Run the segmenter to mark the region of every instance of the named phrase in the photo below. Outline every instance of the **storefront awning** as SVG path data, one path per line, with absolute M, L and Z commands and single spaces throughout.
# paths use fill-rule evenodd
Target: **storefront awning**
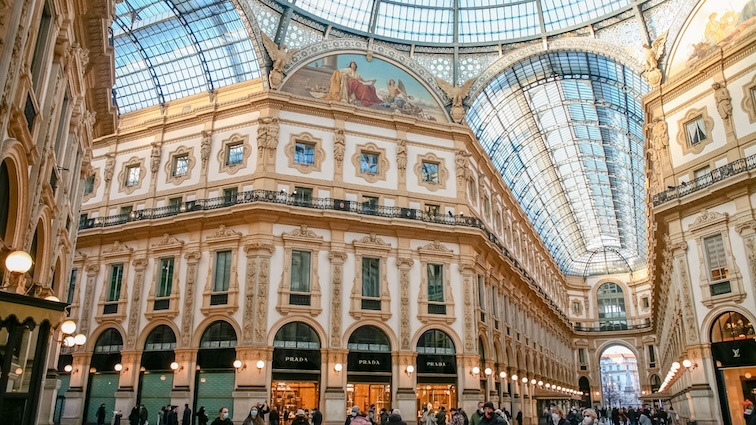
M 554 391 L 542 388 L 536 388 L 533 395 L 535 399 L 550 400 L 562 399 L 563 400 L 568 400 L 573 398 L 571 395 L 563 393 L 564 392 Z
M 646 402 L 650 402 L 658 400 L 667 400 L 671 399 L 671 397 L 666 391 L 664 392 L 657 392 L 640 396 L 639 399 L 642 401 Z
M 20 324 L 30 320 L 37 326 L 46 320 L 50 323 L 51 327 L 55 328 L 60 324 L 64 317 L 64 311 L 68 304 L 9 292 L 0 291 L 0 322 L 4 322 L 13 315 Z

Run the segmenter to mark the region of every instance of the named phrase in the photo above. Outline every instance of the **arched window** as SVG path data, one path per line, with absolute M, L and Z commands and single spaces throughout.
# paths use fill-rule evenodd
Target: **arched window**
M 651 392 L 658 392 L 659 389 L 661 385 L 661 380 L 659 376 L 653 373 L 650 377 Z
M 626 315 L 624 294 L 622 289 L 617 283 L 609 282 L 600 286 L 597 292 L 597 299 L 599 318 L 599 325 L 601 330 L 616 330 L 627 329 Z
M 753 325 L 749 319 L 743 315 L 737 312 L 727 312 L 718 317 L 713 325 L 711 331 L 711 342 L 713 343 L 749 339 L 754 339 L 755 337 Z
M 116 329 L 111 328 L 103 332 L 97 339 L 94 352 L 97 354 L 120 353 L 123 347 L 123 342 L 122 337 Z
M 480 367 L 482 371 L 485 367 L 486 356 L 485 355 L 485 346 L 483 340 L 479 337 L 478 346 L 478 347 L 480 363 L 479 367 Z
M 6 238 L 9 216 L 11 207 L 10 200 L 10 181 L 8 169 L 4 160 L 0 165 L 0 239 L 7 243 L 5 244 L 9 246 L 9 242 Z
M 208 326 L 208 327 L 203 334 L 200 343 L 200 349 L 226 348 L 231 348 L 236 347 L 237 339 L 235 331 L 231 325 L 224 321 L 217 321 Z
M 293 322 L 283 326 L 276 334 L 274 338 L 274 347 L 283 348 L 316 349 L 320 349 L 320 340 L 314 329 L 310 326 L 301 322 Z
M 443 331 L 433 329 L 425 332 L 420 338 L 417 345 L 417 352 L 423 354 L 437 354 L 452 355 L 456 353 L 454 344 L 450 337 Z
M 391 351 L 390 341 L 384 332 L 377 327 L 368 325 L 369 326 L 363 326 L 354 331 L 350 336 L 347 348 L 351 351 L 358 351 L 381 352 L 386 353 Z
M 147 338 L 144 350 L 147 351 L 167 351 L 174 350 L 176 345 L 176 338 L 172 329 L 166 325 L 160 325 L 151 331 Z

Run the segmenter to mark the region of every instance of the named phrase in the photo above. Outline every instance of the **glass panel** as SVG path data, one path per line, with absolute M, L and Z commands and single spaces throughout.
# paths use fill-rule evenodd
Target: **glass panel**
M 171 328 L 166 325 L 160 325 L 151 331 L 147 338 L 145 345 L 145 351 L 162 351 L 173 350 L 176 345 L 176 338 L 174 333 Z
M 437 163 L 426 162 L 422 162 L 422 178 L 424 182 L 435 183 L 439 183 L 439 164 Z
M 66 299 L 67 304 L 72 304 L 74 300 L 78 270 L 77 268 L 72 268 L 71 272 L 67 294 L 67 301 Z
M 185 155 L 174 158 L 173 176 L 176 177 L 185 176 L 188 172 L 189 162 L 189 158 Z
M 320 349 L 320 339 L 315 331 L 307 324 L 299 322 L 293 322 L 283 326 L 276 334 L 274 338 L 274 347 L 287 348 L 314 349 Z
M 310 292 L 310 269 L 311 253 L 306 251 L 292 251 L 291 276 L 291 281 L 290 290 L 294 292 Z
M 276 407 L 278 406 L 281 417 L 287 412 L 289 418 L 294 417 L 298 409 L 306 408 L 319 407 L 319 384 L 315 382 L 272 381 L 271 385 L 272 389 L 271 394 L 272 401 Z
M 353 406 L 357 405 L 364 412 L 369 412 L 372 405 L 375 413 L 375 423 L 380 423 L 380 413 L 382 409 L 390 409 L 391 405 L 391 386 L 387 384 L 348 383 L 346 388 L 347 402 L 346 407 L 350 409 Z
M 196 383 L 197 400 L 196 407 L 204 406 L 208 416 L 217 418 L 219 410 L 224 407 L 229 408 L 229 419 L 233 414 L 233 403 L 228 401 L 233 400 L 232 394 L 236 386 L 235 382 L 236 374 L 233 370 L 226 372 L 201 370 L 197 372 Z
M 236 346 L 237 339 L 236 334 L 232 326 L 228 323 L 224 321 L 216 321 L 205 330 L 202 336 L 200 344 L 200 348 L 230 348 Z
M 141 402 L 145 407 L 151 419 L 155 418 L 158 412 L 167 405 L 171 405 L 171 399 L 170 395 L 172 390 L 174 373 L 162 373 L 158 372 L 154 373 L 145 372 L 141 376 L 140 382 Z M 124 417 L 128 416 L 127 412 Z
M 108 294 L 106 301 L 112 302 L 120 300 L 120 295 L 124 268 L 124 264 L 115 264 L 111 266 L 111 276 L 109 289 Z
M 707 261 L 710 273 L 710 279 L 715 281 L 728 278 L 728 270 L 723 239 L 721 234 L 719 234 L 704 238 L 704 244 Z
M 95 345 L 95 354 L 116 353 L 120 352 L 123 346 L 123 341 L 119 332 L 114 329 L 108 329 L 99 336 Z
M 419 339 L 417 347 L 417 352 L 423 354 L 438 354 L 451 355 L 455 354 L 455 347 L 450 337 L 442 331 L 433 329 L 425 332 Z
M 747 339 L 752 339 L 756 337 L 753 324 L 748 318 L 741 314 L 736 312 L 727 312 L 719 317 L 712 327 L 711 332 L 711 339 L 712 343 Z
M 160 281 L 156 297 L 170 297 L 172 290 L 173 273 L 174 265 L 174 257 L 167 258 L 161 259 L 160 272 Z
M 391 350 L 390 341 L 384 332 L 376 327 L 368 325 L 369 326 L 363 326 L 354 331 L 350 336 L 347 348 L 351 351 L 373 351 L 390 352 Z
M 699 116 L 685 124 L 686 136 L 688 142 L 691 147 L 707 140 L 707 134 L 703 117 Z
M 428 302 L 444 302 L 443 279 L 443 265 L 437 264 L 428 264 L 427 267 L 428 291 Z
M 360 157 L 361 159 L 361 172 L 367 174 L 378 174 L 378 168 L 379 154 L 375 153 L 363 152 Z
M 244 145 L 240 143 L 238 144 L 228 146 L 227 159 L 227 165 L 235 165 L 243 163 Z
M 138 185 L 140 176 L 140 171 L 141 171 L 139 166 L 133 166 L 127 168 L 127 179 L 125 185 L 129 187 Z
M 115 409 L 115 394 L 118 388 L 120 374 L 112 372 L 94 374 L 90 375 L 89 386 L 89 395 L 88 406 L 86 414 L 86 424 L 97 424 L 97 412 L 101 405 L 105 405 L 104 410 L 106 414 L 105 419 L 105 423 L 110 423 L 113 418 L 113 413 Z
M 84 194 L 87 195 L 92 194 L 94 190 L 95 176 L 96 175 L 90 175 L 85 179 L 84 184 Z
M 314 152 L 315 146 L 312 144 L 297 142 L 295 146 L 295 153 L 294 162 L 298 164 L 314 165 Z
M 380 297 L 380 259 L 374 258 L 362 258 L 362 297 L 373 297 L 375 298 Z
M 216 253 L 216 257 L 214 277 L 213 288 L 213 292 L 224 292 L 228 290 L 230 284 L 231 264 L 231 250 L 221 251 Z

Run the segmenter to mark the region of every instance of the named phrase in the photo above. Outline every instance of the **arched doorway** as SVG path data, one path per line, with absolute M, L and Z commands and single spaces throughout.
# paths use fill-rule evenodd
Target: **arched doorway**
M 597 295 L 597 308 L 599 316 L 599 326 L 602 331 L 613 330 L 620 330 L 627 329 L 625 302 L 624 294 L 621 286 L 613 282 L 608 282 L 603 284 L 598 288 Z
M 176 337 L 172 329 L 166 325 L 160 325 L 151 331 L 146 340 L 141 361 L 140 378 L 137 399 L 139 404 L 144 404 L 148 412 L 160 412 L 160 407 L 170 404 L 171 400 L 170 393 L 173 389 L 173 382 L 174 374 L 169 365 L 175 360 Z
M 306 409 L 319 408 L 321 365 L 321 341 L 316 331 L 306 323 L 300 322 L 293 322 L 285 325 L 279 329 L 274 338 L 274 342 L 271 390 L 272 394 L 272 401 L 282 415 L 284 411 L 289 411 L 292 418 L 298 409 Z
M 579 391 L 583 392 L 583 395 L 581 397 L 581 407 L 592 407 L 591 398 L 591 393 L 590 382 L 587 377 L 583 376 L 579 380 L 578 385 L 579 387 Z
M 455 345 L 449 335 L 440 330 L 432 329 L 422 334 L 417 344 L 417 386 L 416 390 L 417 400 L 417 411 L 421 413 L 423 406 L 430 406 L 436 412 L 442 406 L 449 408 L 457 405 L 457 370 Z M 410 420 L 409 416 L 404 420 Z
M 347 379 L 347 408 L 356 405 L 366 412 L 374 403 L 376 414 L 383 408 L 391 408 L 392 349 L 389 338 L 382 330 L 374 326 L 368 325 L 356 329 L 350 336 L 347 347 L 349 349 Z
M 478 375 L 480 383 L 480 390 L 486 400 L 488 400 L 489 396 L 487 390 L 487 377 L 484 372 L 486 368 L 486 355 L 485 344 L 482 338 L 479 337 L 478 345 L 479 357 L 479 371 Z
M 659 391 L 661 384 L 661 380 L 659 376 L 653 373 L 650 377 L 649 381 L 651 389 L 651 393 L 655 393 Z
M 7 246 L 13 246 L 13 232 L 16 210 L 11 204 L 11 200 L 15 199 L 20 202 L 18 197 L 16 188 L 11 185 L 10 174 L 8 160 L 5 160 L 0 163 L 0 240 Z M 0 267 L 4 267 L 4 262 Z
M 756 337 L 752 321 L 741 313 L 730 311 L 719 316 L 714 322 L 711 329 L 711 348 L 716 374 L 716 378 L 724 425 L 744 425 L 743 410 L 742 404 L 746 399 L 752 402 L 756 402 Z
M 200 347 L 197 354 L 197 373 L 195 379 L 195 412 L 202 406 L 210 414 L 224 407 L 229 408 L 229 417 L 233 417 L 233 399 L 232 394 L 235 388 L 235 372 L 232 364 L 236 358 L 237 335 L 233 327 L 227 321 L 216 321 L 209 325 L 204 332 L 200 340 Z
M 119 385 L 120 373 L 115 370 L 116 364 L 120 364 L 123 341 L 121 334 L 117 329 L 111 328 L 103 332 L 96 341 L 90 365 L 85 412 L 85 424 L 97 424 L 96 414 L 99 407 L 104 403 L 106 412 L 111 413 L 105 419 L 109 421 L 115 408 L 115 394 Z
M 629 348 L 619 345 L 613 345 L 606 348 L 602 353 L 600 359 L 601 382 L 602 386 L 603 400 L 602 405 L 608 408 L 619 407 L 640 407 L 641 403 L 639 398 L 640 394 L 640 385 L 638 371 L 638 363 L 635 355 Z

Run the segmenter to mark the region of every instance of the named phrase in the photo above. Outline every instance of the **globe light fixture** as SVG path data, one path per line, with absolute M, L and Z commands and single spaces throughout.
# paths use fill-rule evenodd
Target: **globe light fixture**
M 527 383 L 528 381 L 527 377 L 523 377 L 522 380 L 523 383 Z
M 6 269 L 12 273 L 24 274 L 28 272 L 31 268 L 33 263 L 32 259 L 30 255 L 24 251 L 12 251 L 6 258 L 5 263 Z
M 471 374 L 474 375 L 478 375 L 480 372 L 480 368 L 478 366 L 474 366 L 471 371 Z
M 67 320 L 62 323 L 61 327 L 61 331 L 65 334 L 71 335 L 75 332 L 77 327 L 75 322 L 72 320 Z
M 175 371 L 179 370 L 180 365 L 176 362 L 175 361 L 170 364 L 170 366 L 171 370 Z
M 507 373 L 503 371 L 499 373 L 500 379 L 505 379 L 507 377 Z
M 690 368 L 692 366 L 692 362 L 688 359 L 684 359 L 682 363 L 682 366 L 686 368 Z
M 70 365 L 65 365 L 64 370 L 65 372 L 70 373 L 71 373 L 73 369 L 72 365 L 68 364 Z
M 492 369 L 490 368 L 486 368 L 484 371 L 484 372 L 486 376 L 490 376 L 492 373 Z
M 518 379 L 518 375 L 514 374 L 511 376 L 512 380 L 516 382 Z
M 75 345 L 79 346 L 83 346 L 86 342 L 87 340 L 86 336 L 80 333 L 81 334 L 77 334 L 74 338 L 74 341 Z
M 118 372 L 121 372 L 123 369 L 123 365 L 120 363 L 116 363 L 114 366 L 114 370 Z
M 233 367 L 237 369 L 241 369 L 243 365 L 242 361 L 238 359 L 235 359 L 233 363 Z
M 256 364 L 256 366 L 260 372 L 264 367 L 265 365 L 265 362 L 262 360 L 258 360 Z

